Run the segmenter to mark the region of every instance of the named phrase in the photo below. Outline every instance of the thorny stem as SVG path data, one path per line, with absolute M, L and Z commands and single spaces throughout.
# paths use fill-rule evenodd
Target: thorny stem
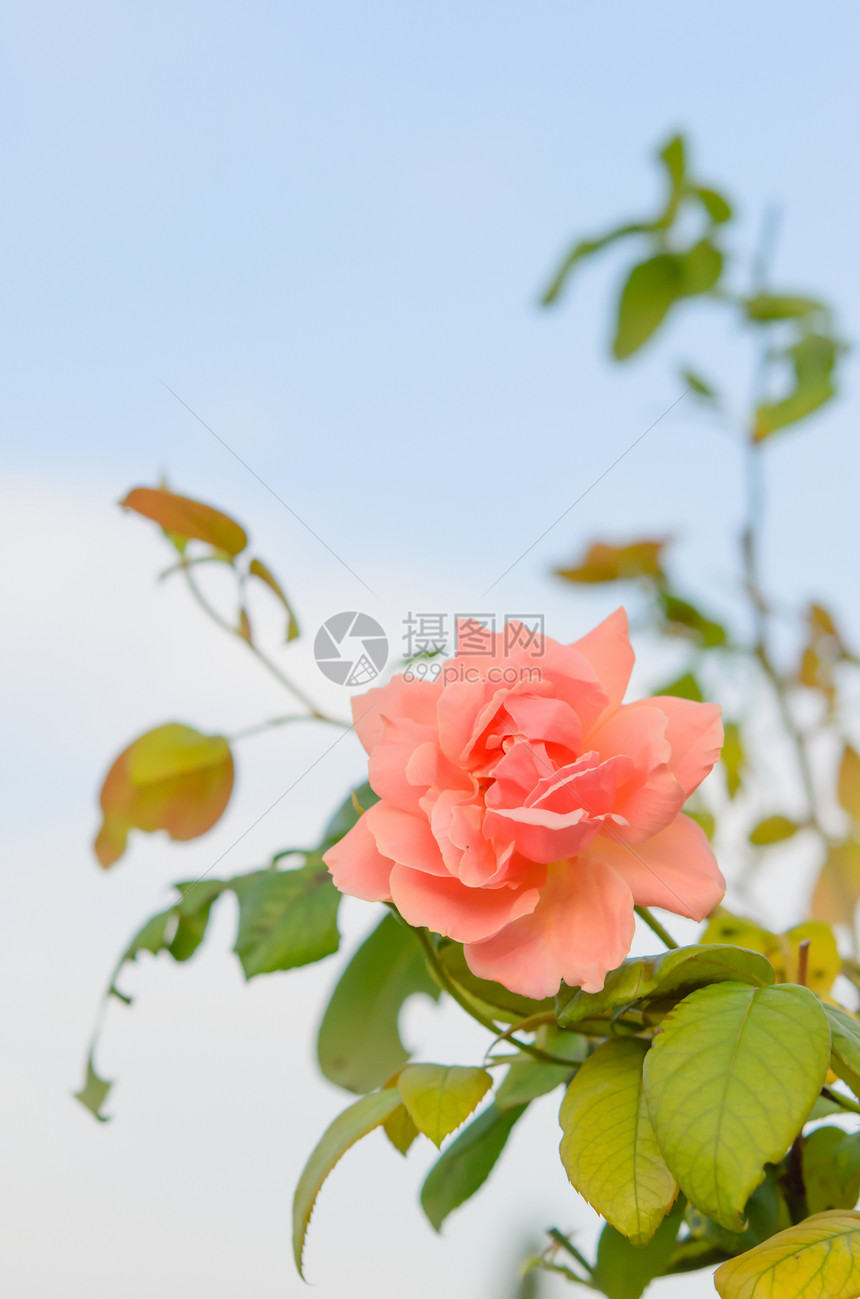
M 235 627 L 216 610 L 202 593 L 191 571 L 189 563 L 183 562 L 177 566 L 182 572 L 192 596 L 209 618 L 225 631 L 240 640 L 255 656 L 262 665 L 301 703 L 309 710 L 309 719 L 323 721 L 346 728 L 348 724 L 329 716 L 320 711 L 310 697 L 287 677 L 281 670 L 260 648 L 249 641 L 242 634 L 238 627 Z M 277 719 L 271 725 L 282 724 L 286 719 Z
M 659 921 L 653 915 L 647 907 L 641 906 L 635 906 L 634 909 L 636 913 L 661 940 L 668 949 L 678 949 L 679 945 Z
M 420 942 L 424 954 L 438 981 L 443 988 L 470 1017 L 487 1029 L 498 1039 L 500 1035 L 498 1025 L 470 1002 L 451 979 L 438 957 L 426 929 L 410 926 Z M 530 1043 L 514 1037 L 506 1037 L 508 1041 L 524 1052 L 544 1062 L 572 1067 L 571 1061 L 553 1055 Z

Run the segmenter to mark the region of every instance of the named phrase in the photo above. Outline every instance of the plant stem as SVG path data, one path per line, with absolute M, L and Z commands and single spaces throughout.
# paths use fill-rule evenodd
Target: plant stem
M 270 658 L 257 646 L 246 639 L 238 628 L 232 625 L 211 605 L 198 586 L 187 562 L 178 566 L 181 570 L 191 594 L 206 615 L 223 630 L 240 640 L 255 656 L 262 665 L 301 703 L 308 709 L 310 718 L 347 728 L 348 724 L 323 713 L 303 690 L 292 682 Z
M 409 926 L 416 935 L 421 945 L 426 959 L 441 986 L 457 1003 L 472 1018 L 493 1034 L 496 1039 L 501 1038 L 499 1026 L 469 1001 L 453 981 L 438 958 L 426 929 Z M 573 1068 L 571 1062 L 544 1051 L 533 1044 L 514 1037 L 505 1037 L 518 1049 L 546 1063 L 558 1064 Z
M 680 945 L 676 942 L 665 928 L 653 915 L 647 907 L 641 906 L 635 906 L 635 912 L 661 940 L 668 949 L 678 949 Z
M 236 732 L 231 736 L 227 737 L 231 743 L 262 733 L 268 730 L 292 723 L 314 721 L 320 721 L 339 726 L 344 725 L 340 721 L 326 716 L 304 713 L 295 713 L 269 719 Z
M 554 1227 L 547 1229 L 547 1234 L 553 1241 L 557 1245 L 568 1253 L 586 1272 L 589 1276 L 593 1276 L 594 1269 L 570 1240 L 560 1229 Z
M 772 688 L 783 726 L 794 749 L 797 767 L 808 805 L 808 823 L 828 849 L 831 840 L 821 820 L 807 737 L 795 721 L 784 682 L 771 657 L 769 646 L 769 627 L 770 607 L 763 588 L 760 572 L 760 529 L 764 508 L 764 487 L 762 463 L 763 442 L 756 440 L 753 422 L 743 430 L 746 491 L 747 495 L 746 518 L 741 535 L 744 584 L 752 606 L 754 622 L 754 654 Z M 768 266 L 776 236 L 779 214 L 771 208 L 766 213 L 761 237 L 753 268 L 753 294 L 766 291 Z M 763 395 L 770 358 L 767 348 L 763 345 L 755 377 L 751 404 L 754 411 Z

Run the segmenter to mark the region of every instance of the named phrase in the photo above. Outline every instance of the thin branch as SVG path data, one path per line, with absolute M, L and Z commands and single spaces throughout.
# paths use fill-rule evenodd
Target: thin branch
M 663 926 L 650 911 L 647 907 L 641 906 L 635 906 L 635 912 L 664 944 L 669 950 L 677 950 L 680 946 Z

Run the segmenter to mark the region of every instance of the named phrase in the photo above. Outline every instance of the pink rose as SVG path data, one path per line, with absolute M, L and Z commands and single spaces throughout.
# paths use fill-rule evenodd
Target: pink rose
M 530 646 L 501 653 L 501 636 L 486 643 L 490 654 L 458 654 L 434 683 L 397 677 L 353 701 L 356 731 L 369 754 L 369 781 L 380 799 L 324 858 L 340 891 L 368 900 L 393 902 L 407 922 L 462 942 L 471 971 L 532 999 L 553 995 L 562 981 L 594 992 L 628 953 L 634 933 L 634 905 L 656 906 L 700 921 L 722 899 L 726 887 L 707 838 L 681 807 L 718 760 L 723 736 L 719 706 L 662 696 L 622 705 L 634 660 L 624 609 L 619 609 L 592 632 L 568 647 L 546 638 L 540 658 Z

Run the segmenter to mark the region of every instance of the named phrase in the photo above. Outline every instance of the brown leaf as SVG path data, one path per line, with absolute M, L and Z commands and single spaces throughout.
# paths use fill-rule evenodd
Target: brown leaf
M 283 606 L 287 614 L 287 642 L 296 639 L 300 634 L 297 620 L 285 593 L 281 586 L 268 567 L 260 560 L 254 557 L 249 564 L 249 573 L 263 581 L 277 597 Z
M 811 903 L 811 911 L 814 916 L 831 924 L 851 924 L 860 898 L 860 843 L 847 842 L 831 848 L 816 882 Z
M 95 852 L 102 866 L 109 867 L 125 852 L 128 830 L 135 828 L 148 832 L 164 829 L 173 840 L 188 840 L 203 834 L 214 825 L 223 813 L 231 793 L 234 773 L 232 756 L 227 741 L 221 736 L 207 736 L 183 724 L 171 723 L 145 733 L 120 754 L 108 772 L 100 796 L 104 820 L 95 842 Z
M 247 534 L 237 522 L 222 512 L 208 505 L 163 489 L 139 487 L 129 492 L 121 503 L 122 508 L 130 509 L 156 522 L 168 533 L 186 540 L 191 539 L 200 540 L 234 557 L 247 546 Z
M 841 806 L 847 811 L 854 821 L 860 823 L 860 757 L 852 747 L 846 745 L 840 768 L 838 782 L 838 796 Z
M 576 566 L 556 570 L 556 575 L 568 581 L 579 583 L 596 583 L 645 577 L 660 581 L 664 576 L 661 564 L 661 553 L 667 542 L 663 540 L 643 540 L 623 545 L 595 542 L 590 545 L 583 560 Z

